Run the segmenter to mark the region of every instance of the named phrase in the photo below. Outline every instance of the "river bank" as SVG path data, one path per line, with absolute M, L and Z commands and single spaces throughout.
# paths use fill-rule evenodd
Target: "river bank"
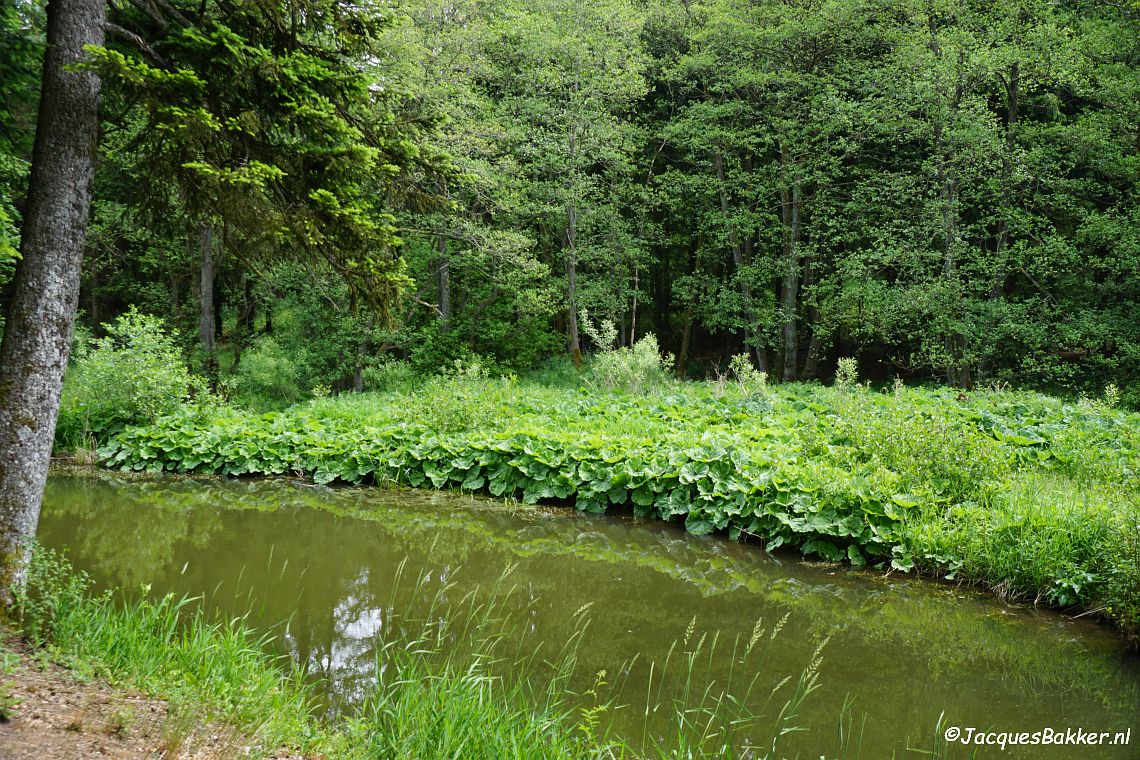
M 785 737 L 784 756 L 839 757 L 833 742 L 844 715 L 858 724 L 865 755 L 908 757 L 911 745 L 929 750 L 940 715 L 957 725 L 1055 726 L 1059 699 L 1068 718 L 1105 731 L 1129 725 L 1140 696 L 1140 663 L 1108 628 L 1021 602 L 1000 603 L 980 588 L 799 559 L 794 551 L 763 552 L 751 544 L 685 533 L 682 525 L 632 516 L 598 515 L 444 490 L 320 486 L 298 480 L 168 476 L 89 470 L 49 478 L 39 535 L 48 546 L 67 549 L 76 567 L 91 573 L 98 589 L 150 589 L 148 597 L 192 597 L 217 620 L 239 619 L 271 635 L 267 651 L 306 668 L 323 717 L 359 717 L 392 650 L 447 608 L 453 632 L 479 626 L 488 604 L 508 623 L 492 675 L 513 684 L 522 678 L 538 688 L 558 680 L 550 667 L 570 641 L 579 641 L 573 677 L 558 689 L 575 723 L 602 702 L 625 707 L 598 713 L 597 721 L 653 758 L 656 741 L 667 757 L 679 740 L 699 742 L 704 715 L 719 695 L 731 695 L 756 718 L 741 719 L 735 730 L 754 745 L 770 741 L 780 709 L 818 644 L 826 639 L 819 683 L 794 720 L 804 730 Z M 732 650 L 751 641 L 760 626 L 767 654 L 743 669 Z M 458 656 L 469 650 L 462 636 L 444 647 Z M 701 651 L 690 675 L 688 658 Z
M 33 648 L 9 628 L 0 625 L 0 755 L 11 760 L 85 760 L 98 757 L 146 760 L 156 757 L 177 757 L 192 760 L 248 756 L 255 745 L 244 732 L 224 724 L 204 721 L 176 703 L 116 685 L 77 668 L 63 666 Z M 265 755 L 276 760 L 300 760 L 301 756 L 285 751 Z
M 458 489 L 537 502 L 572 504 L 584 512 L 620 511 L 682 523 L 691 534 L 719 532 L 759 539 L 770 549 L 784 545 L 825 560 L 926 574 L 986 586 L 1002 596 L 1102 615 L 1135 643 L 1140 626 L 1140 417 L 1094 401 L 1072 404 L 1037 394 L 1014 392 L 956 392 L 897 387 L 887 394 L 856 387 L 789 386 L 753 388 L 676 382 L 651 394 L 614 393 L 460 376 L 407 390 L 317 400 L 279 413 L 256 415 L 230 409 L 190 412 L 122 431 L 98 451 L 103 465 L 133 471 L 211 473 L 231 476 L 297 474 L 321 483 L 400 483 L 417 487 Z

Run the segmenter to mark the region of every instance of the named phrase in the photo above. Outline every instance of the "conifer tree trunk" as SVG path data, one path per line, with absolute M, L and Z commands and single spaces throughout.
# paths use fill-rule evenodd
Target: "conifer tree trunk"
M 13 291 L 0 350 L 0 604 L 9 605 L 24 576 L 27 542 L 34 538 L 48 471 L 64 373 L 68 360 L 78 302 L 81 266 L 91 197 L 98 128 L 99 78 L 91 72 L 67 69 L 84 58 L 84 45 L 103 45 L 104 0 L 50 0 L 47 9 L 47 40 L 28 200 Z

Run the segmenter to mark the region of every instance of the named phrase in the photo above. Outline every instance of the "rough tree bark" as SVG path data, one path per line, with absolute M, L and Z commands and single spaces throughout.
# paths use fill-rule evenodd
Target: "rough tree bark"
M 575 366 L 579 368 L 583 365 L 583 361 L 580 340 L 576 300 L 576 276 L 577 254 L 576 243 L 577 221 L 577 208 L 572 204 L 567 205 L 566 254 L 567 292 L 567 327 L 568 349 Z
M 230 375 L 235 374 L 240 364 L 244 351 L 252 341 L 257 312 L 257 302 L 253 293 L 253 280 L 248 273 L 243 272 L 241 276 L 242 294 L 235 327 L 235 333 L 233 342 L 233 359 L 228 369 Z
M 13 291 L 0 352 L 0 604 L 9 605 L 24 576 L 28 542 L 34 537 L 49 465 L 64 371 L 68 360 L 79 294 L 80 275 L 90 202 L 98 131 L 99 78 L 92 72 L 68 70 L 84 58 L 84 45 L 103 45 L 104 0 L 50 0 L 47 9 L 47 42 L 28 200 Z
M 809 380 L 816 378 L 823 348 L 820 325 L 821 317 L 819 310 L 812 299 L 807 308 L 808 325 L 811 333 L 802 375 L 802 379 Z M 810 292 L 815 283 L 818 254 L 806 258 L 804 266 L 803 291 Z
M 681 342 L 674 368 L 676 376 L 680 381 L 686 379 L 686 369 L 691 339 L 693 319 L 694 316 L 692 299 L 689 299 L 684 312 L 683 319 L 683 326 Z
M 952 125 L 960 109 L 965 93 L 965 84 L 959 72 L 944 115 L 940 113 L 933 125 L 933 153 L 938 157 L 937 178 L 942 207 L 944 256 L 943 263 L 943 278 L 948 283 L 957 280 L 956 248 L 958 241 L 957 177 L 951 161 L 949 139 L 944 135 L 945 125 Z M 970 373 L 968 368 L 960 365 L 965 346 L 963 336 L 956 330 L 950 329 L 942 340 L 946 358 L 946 381 L 949 386 L 970 386 Z M 944 54 L 932 25 L 930 49 L 938 59 Z
M 583 363 L 577 311 L 576 295 L 577 255 L 577 222 L 578 208 L 573 198 L 566 204 L 565 259 L 567 282 L 567 333 L 568 349 L 575 367 L 581 368 Z M 571 193 L 576 192 L 576 179 L 574 170 L 577 154 L 577 125 L 572 122 L 569 132 L 570 181 Z
M 636 342 L 637 326 L 637 317 L 639 286 L 639 264 L 635 263 L 634 269 L 632 302 L 631 313 L 631 322 L 629 340 L 629 344 L 632 345 Z
M 695 303 L 697 299 L 695 285 L 699 279 L 701 272 L 699 253 L 701 246 L 701 239 L 699 234 L 692 254 L 696 260 L 696 264 L 694 268 L 694 287 L 687 296 L 683 320 L 683 328 L 681 342 L 674 367 L 677 379 L 685 380 L 686 375 L 686 369 L 691 343 Z
M 448 247 L 448 238 L 446 234 L 439 234 L 436 242 L 438 254 L 436 263 L 437 269 L 437 274 L 440 332 L 445 333 L 450 329 L 452 310 L 450 267 L 450 257 Z M 446 182 L 441 180 L 437 185 L 441 195 L 450 201 L 449 189 Z
M 441 234 L 437 239 L 438 259 L 438 291 L 440 332 L 447 332 L 450 327 L 452 310 L 451 305 L 451 293 L 450 264 L 447 238 Z

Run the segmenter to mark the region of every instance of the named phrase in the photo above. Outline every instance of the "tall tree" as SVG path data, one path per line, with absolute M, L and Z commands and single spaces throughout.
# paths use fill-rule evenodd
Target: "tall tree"
M 516 124 L 508 142 L 522 165 L 524 204 L 537 240 L 556 272 L 564 277 L 564 323 L 568 350 L 575 363 L 581 365 L 582 353 L 578 317 L 580 307 L 590 305 L 583 298 L 582 274 L 593 268 L 609 274 L 614 251 L 626 251 L 625 217 L 617 210 L 614 186 L 629 174 L 636 134 L 627 112 L 646 91 L 642 71 L 644 60 L 638 39 L 639 19 L 634 4 L 621 0 L 577 4 L 546 0 L 533 3 L 504 2 L 494 32 L 497 37 L 491 48 L 496 70 L 494 86 L 504 122 Z
M 4 84 L 0 99 L 0 284 L 7 283 L 11 278 L 18 255 L 20 207 L 25 197 L 34 135 L 40 70 L 43 62 L 43 7 L 36 3 L 3 2 L 0 6 L 0 79 Z
M 548 326 L 555 296 L 546 267 L 536 258 L 533 238 L 500 221 L 518 217 L 517 166 L 507 149 L 508 126 L 496 111 L 492 93 L 483 84 L 491 77 L 492 59 L 487 50 L 494 39 L 492 5 L 476 0 L 424 0 L 407 6 L 408 20 L 397 28 L 402 46 L 392 57 L 410 63 L 399 77 L 414 96 L 407 101 L 408 110 L 444 122 L 430 137 L 430 142 L 450 157 L 456 171 L 451 179 L 422 174 L 411 179 L 444 202 L 430 209 L 412 208 L 398 219 L 412 276 L 417 280 L 415 306 L 409 306 L 407 324 L 393 342 L 419 367 L 450 366 L 452 361 L 476 353 L 521 370 L 548 349 L 554 335 Z
M 47 40 L 27 211 L 21 236 L 20 255 L 0 353 L 0 602 L 8 604 L 21 580 L 28 540 L 34 537 L 48 470 L 64 372 L 68 360 L 79 291 L 79 281 L 92 189 L 97 142 L 100 79 L 93 72 L 74 68 L 85 58 L 85 46 L 99 46 L 103 43 L 104 0 L 51 0 L 48 6 Z
M 417 188 L 403 180 L 413 168 L 430 174 L 438 162 L 417 140 L 427 121 L 403 119 L 401 81 L 393 81 L 386 36 L 392 20 L 379 6 L 326 0 L 301 0 L 284 4 L 137 4 L 115 9 L 110 28 L 119 44 L 99 54 L 99 69 L 120 102 L 121 128 L 133 131 L 136 162 L 176 189 L 174 204 L 164 191 L 136 203 L 173 205 L 198 254 L 199 334 L 208 369 L 215 360 L 215 281 L 221 271 L 251 271 L 271 260 L 297 257 L 332 269 L 347 281 L 353 303 L 368 304 L 386 314 L 408 285 L 393 213 Z

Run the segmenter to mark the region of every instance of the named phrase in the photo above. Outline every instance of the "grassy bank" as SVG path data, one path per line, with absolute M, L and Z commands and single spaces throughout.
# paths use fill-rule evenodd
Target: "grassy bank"
M 735 683 L 710 682 L 701 668 L 718 647 L 729 647 L 743 674 L 755 673 L 777 659 L 781 623 L 766 627 L 758 622 L 750 638 L 723 643 L 715 633 L 703 634 L 693 626 L 657 668 L 641 703 L 617 705 L 609 688 L 621 675 L 598 673 L 585 694 L 569 690 L 588 621 L 580 610 L 578 631 L 558 652 L 536 652 L 506 610 L 516 603 L 506 574 L 490 594 L 491 601 L 477 602 L 473 593 L 449 602 L 449 586 L 434 592 L 426 615 L 415 619 L 390 609 L 372 683 L 357 714 L 332 721 L 317 718 L 317 698 L 305 674 L 291 659 L 268 655 L 269 639 L 247 628 L 241 620 L 213 621 L 192 600 L 92 593 L 89 580 L 55 554 L 37 550 L 16 624 L 23 638 L 69 668 L 165 700 L 170 707 L 162 732 L 166 751 L 177 753 L 192 727 L 208 722 L 233 729 L 254 757 L 282 755 L 360 760 L 386 758 L 564 758 L 779 757 L 804 703 L 817 688 L 821 646 L 799 674 L 785 678 L 767 699 L 753 693 L 755 675 Z M 664 709 L 674 716 L 668 735 L 618 738 L 610 730 L 617 709 L 648 715 Z M 849 733 L 852 715 L 836 716 L 842 731 L 829 758 L 852 756 L 859 751 L 858 737 Z M 392 586 L 406 582 L 398 572 Z M 751 711 L 759 701 L 764 714 Z
M 521 703 L 529 683 L 503 684 L 490 676 L 480 659 L 439 658 L 428 637 L 392 642 L 388 665 L 359 717 L 329 726 L 316 718 L 317 701 L 304 673 L 292 661 L 267 654 L 268 639 L 247 628 L 240 620 L 213 622 L 189 599 L 123 600 L 90 591 L 90 581 L 53 554 L 39 552 L 33 565 L 28 592 L 18 623 L 20 631 L 33 645 L 46 646 L 62 662 L 80 671 L 136 688 L 177 705 L 164 732 L 177 750 L 178 720 L 189 721 L 184 728 L 206 720 L 237 728 L 259 756 L 282 750 L 329 758 L 450 757 L 539 757 L 550 751 L 553 757 L 621 757 L 625 748 L 582 735 L 554 696 L 545 702 Z M 486 635 L 495 622 L 488 614 L 467 655 L 487 647 Z
M 559 387 L 459 374 L 410 389 L 318 400 L 280 413 L 256 415 L 228 409 L 169 416 L 150 426 L 126 429 L 99 451 L 105 465 L 127 469 L 236 475 L 302 473 L 320 482 L 397 482 L 419 487 L 456 488 L 538 501 L 567 502 L 585 510 L 629 509 L 641 516 L 683 521 L 690 532 L 754 537 L 770 548 L 786 545 L 827 560 L 943 575 L 1054 605 L 1093 608 L 1136 637 L 1140 617 L 1140 417 L 1098 401 L 1067 403 L 1034 393 L 896 389 L 880 393 L 855 385 L 833 387 L 665 383 L 637 394 Z

